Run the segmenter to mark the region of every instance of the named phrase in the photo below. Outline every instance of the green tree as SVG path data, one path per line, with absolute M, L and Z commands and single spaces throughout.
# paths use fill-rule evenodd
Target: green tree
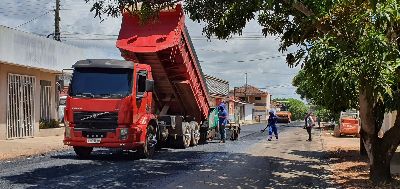
M 294 120 L 303 120 L 305 115 L 309 110 L 309 109 L 303 101 L 297 99 L 291 98 L 276 98 L 272 100 L 275 101 L 281 101 L 285 102 L 282 104 L 288 108 L 287 111 L 291 112 L 292 116 L 291 119 Z
M 202 33 L 209 37 L 214 35 L 225 40 L 235 34 L 240 34 L 248 21 L 255 18 L 263 28 L 263 35 L 279 35 L 281 42 L 279 50 L 286 51 L 288 47 L 295 45 L 300 48 L 294 53 L 289 53 L 286 59 L 290 67 L 300 65 L 304 69 L 299 74 L 306 82 L 298 82 L 299 93 L 319 105 L 336 111 L 353 107 L 359 107 L 362 121 L 362 134 L 370 162 L 370 179 L 375 183 L 391 181 L 390 168 L 390 161 L 396 148 L 400 142 L 400 113 L 396 119 L 395 125 L 381 138 L 377 137 L 382 124 L 384 111 L 400 110 L 399 87 L 399 61 L 400 25 L 399 0 L 250 0 L 246 1 L 238 0 L 185 0 L 185 9 L 192 20 L 206 23 Z M 134 1 L 136 0 L 110 1 L 96 0 L 92 9 L 98 17 L 104 14 L 114 16 L 111 10 L 121 9 L 139 2 L 143 2 L 141 8 L 134 9 L 133 14 L 137 13 L 143 19 L 154 17 L 161 8 L 171 1 L 163 0 L 156 1 L 152 0 Z
M 317 117 L 319 117 L 321 121 L 338 121 L 340 116 L 340 113 L 334 112 L 328 109 L 324 108 L 320 106 L 317 106 L 315 110 L 315 113 Z
M 291 112 L 292 116 L 292 120 L 304 120 L 305 115 L 308 111 L 309 109 L 305 104 L 305 103 L 297 99 L 289 98 L 288 101 L 287 106 L 288 104 L 288 111 Z

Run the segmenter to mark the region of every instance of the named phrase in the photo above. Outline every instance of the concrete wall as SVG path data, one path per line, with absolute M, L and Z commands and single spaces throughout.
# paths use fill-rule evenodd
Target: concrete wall
M 394 112 L 386 113 L 384 116 L 383 124 L 382 125 L 381 129 L 378 134 L 378 135 L 381 139 L 386 131 L 387 131 L 394 126 L 395 120 L 397 115 L 397 111 L 392 111 Z
M 255 96 L 261 98 L 260 100 L 256 100 L 255 97 L 252 97 L 253 102 L 252 100 L 251 102 L 255 103 L 254 110 L 254 114 L 253 116 L 255 120 L 258 120 L 258 116 L 260 115 L 260 120 L 267 120 L 268 118 L 268 112 L 270 109 L 270 96 L 271 95 L 267 94 L 265 95 Z
M 2 26 L 0 26 L 0 61 L 33 68 L 37 68 L 55 71 L 60 71 L 66 68 L 70 68 L 77 60 L 84 59 L 84 54 L 82 49 L 49 39 L 42 37 L 19 31 Z
M 253 120 L 253 111 L 254 105 L 252 104 L 245 104 L 244 109 L 245 107 L 244 111 L 245 115 L 245 121 L 249 121 Z
M 0 139 L 6 139 L 7 97 L 8 87 L 7 82 L 9 73 L 32 76 L 36 77 L 36 81 L 34 90 L 34 115 L 35 121 L 34 132 L 34 136 L 42 136 L 39 129 L 40 111 L 40 80 L 50 81 L 52 88 L 51 95 L 52 101 L 51 106 L 51 118 L 56 119 L 58 114 L 56 112 L 56 104 L 55 92 L 56 74 L 61 73 L 62 69 L 69 68 L 77 61 L 85 58 L 84 52 L 82 49 L 56 41 L 35 35 L 5 27 L 0 25 Z
M 55 90 L 56 74 L 54 73 L 45 72 L 41 70 L 6 64 L 0 62 L 0 107 L 0 140 L 5 139 L 6 137 L 6 131 L 7 111 L 8 77 L 8 73 L 24 75 L 33 76 L 37 79 L 36 80 L 34 91 L 34 117 L 35 121 L 34 132 L 34 136 L 38 136 L 40 133 L 39 129 L 40 111 L 40 90 L 41 92 L 40 80 L 44 80 L 51 81 L 51 88 L 52 86 L 51 95 L 51 119 L 57 119 L 56 104 L 57 99 L 55 99 Z

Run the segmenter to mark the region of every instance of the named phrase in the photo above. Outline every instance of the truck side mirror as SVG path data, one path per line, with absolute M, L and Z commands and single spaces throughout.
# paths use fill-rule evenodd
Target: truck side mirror
M 154 90 L 154 80 L 146 80 L 146 84 L 145 89 L 146 92 L 153 92 Z

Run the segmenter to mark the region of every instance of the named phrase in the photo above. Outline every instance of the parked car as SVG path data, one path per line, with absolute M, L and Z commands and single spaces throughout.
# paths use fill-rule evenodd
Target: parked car
M 340 116 L 339 123 L 335 125 L 334 130 L 334 135 L 335 137 L 339 137 L 342 135 L 354 135 L 358 137 L 359 137 L 360 125 L 360 123 L 359 112 L 355 110 L 348 110 L 344 112 L 341 112 Z
M 66 100 L 67 96 L 61 96 L 59 99 L 59 103 L 58 114 L 59 116 L 58 117 L 60 122 L 64 123 L 64 111 L 66 104 Z

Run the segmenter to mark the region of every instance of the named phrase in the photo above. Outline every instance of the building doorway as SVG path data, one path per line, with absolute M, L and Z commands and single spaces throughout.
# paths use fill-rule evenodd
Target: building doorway
M 36 79 L 34 76 L 21 75 L 17 74 L 8 74 L 8 87 L 7 110 L 7 139 L 29 137 L 34 135 L 34 94 L 34 90 Z
M 49 121 L 51 118 L 51 104 L 52 100 L 51 95 L 51 89 L 52 91 L 51 83 L 50 81 L 42 80 L 40 80 L 41 91 L 40 92 L 40 119 L 42 120 Z

